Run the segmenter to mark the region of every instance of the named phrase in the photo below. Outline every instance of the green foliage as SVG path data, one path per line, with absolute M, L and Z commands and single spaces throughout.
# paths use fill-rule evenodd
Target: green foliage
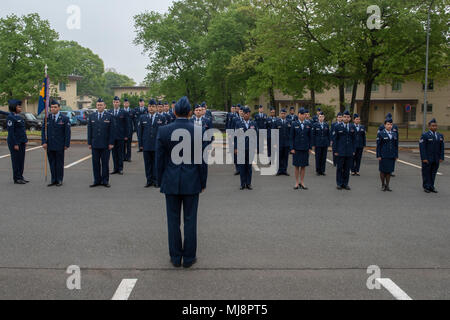
M 104 95 L 107 96 L 107 95 L 112 96 L 114 95 L 114 91 L 113 87 L 118 86 L 135 86 L 135 81 L 127 76 L 113 72 L 110 71 L 103 74 L 104 82 Z
M 8 99 L 15 98 L 23 99 L 29 96 L 34 100 L 38 98 L 40 89 L 39 87 L 44 77 L 44 66 L 48 63 L 50 75 L 56 78 L 62 78 L 63 74 L 63 70 L 51 67 L 56 65 L 54 54 L 57 43 L 58 33 L 51 28 L 48 21 L 40 19 L 39 15 L 35 14 L 30 14 L 25 16 L 19 17 L 13 14 L 0 19 L 0 104 L 4 104 Z

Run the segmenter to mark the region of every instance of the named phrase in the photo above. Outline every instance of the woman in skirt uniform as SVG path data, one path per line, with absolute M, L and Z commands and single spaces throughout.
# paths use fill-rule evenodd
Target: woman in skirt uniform
M 293 122 L 291 127 L 290 134 L 290 148 L 293 155 L 293 165 L 295 169 L 296 184 L 294 188 L 296 190 L 301 189 L 305 190 L 309 189 L 304 185 L 304 179 L 306 168 L 309 164 L 309 154 L 312 148 L 312 126 L 310 122 L 306 121 L 306 111 L 304 108 L 300 108 L 297 121 Z M 298 182 L 300 177 L 300 183 Z
M 379 161 L 379 165 L 380 177 L 382 184 L 382 191 L 392 191 L 389 187 L 390 178 L 393 171 L 395 167 L 395 162 L 398 158 L 398 133 L 393 131 L 392 128 L 393 126 L 392 119 L 385 119 L 385 126 L 384 130 L 380 131 L 377 136 L 377 157 Z

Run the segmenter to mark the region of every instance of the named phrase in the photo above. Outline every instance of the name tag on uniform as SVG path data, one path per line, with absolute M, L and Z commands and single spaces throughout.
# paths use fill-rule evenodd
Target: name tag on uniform
M 142 122 L 142 124 L 147 124 L 146 120 L 145 122 Z
M 255 126 L 250 126 L 250 129 L 255 129 Z
M 57 124 L 62 125 L 64 124 L 64 123 L 62 121 Z
M 109 120 L 105 120 L 104 123 L 110 123 L 110 121 Z

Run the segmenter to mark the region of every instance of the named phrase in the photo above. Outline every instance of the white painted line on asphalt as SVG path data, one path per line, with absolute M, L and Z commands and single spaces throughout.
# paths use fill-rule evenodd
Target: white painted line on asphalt
M 422 169 L 421 166 L 416 165 L 399 159 L 398 158 L 397 162 L 405 164 L 419 169 Z M 366 152 L 371 153 L 376 155 L 376 152 L 369 150 L 365 150 Z M 437 175 L 443 175 L 442 173 L 438 172 Z
M 378 282 L 385 288 L 398 300 L 414 300 L 410 297 L 399 287 L 389 278 L 377 278 L 376 281 Z
M 43 148 L 41 147 L 43 146 L 38 146 L 40 147 L 37 147 L 26 149 L 26 153 L 27 152 L 35 150 Z M 0 160 L 1 159 L 5 158 L 10 157 L 10 154 L 8 154 L 6 155 L 0 156 Z
M 64 167 L 66 169 L 70 168 L 80 163 L 92 158 L 92 155 L 88 155 L 90 156 L 86 156 L 86 157 L 79 160 Z
M 128 300 L 129 297 L 138 279 L 123 279 L 120 284 L 111 300 Z

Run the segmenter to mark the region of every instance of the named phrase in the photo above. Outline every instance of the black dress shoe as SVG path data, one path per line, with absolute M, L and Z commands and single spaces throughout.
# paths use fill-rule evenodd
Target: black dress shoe
M 113 175 L 117 174 L 120 172 L 116 171 L 114 171 L 109 174 Z
M 290 176 L 290 174 L 288 173 L 284 173 L 285 176 Z
M 427 193 L 431 193 L 431 191 L 427 189 L 424 189 L 424 192 Z
M 433 188 L 434 189 L 429 190 L 433 193 L 438 193 L 438 191 L 437 190 Z
M 26 182 L 22 180 L 21 180 L 14 181 L 14 184 L 19 184 L 23 185 L 27 183 Z
M 183 263 L 183 268 L 189 268 L 197 262 L 197 259 L 195 259 L 190 263 Z
M 148 188 L 152 186 L 154 184 L 152 183 L 147 183 L 145 186 L 145 188 Z
M 112 186 L 108 183 L 107 184 L 103 184 L 104 187 L 109 188 Z
M 292 189 L 297 190 L 299 189 L 299 186 L 296 186 Z
M 88 187 L 92 188 L 96 187 L 101 185 L 100 184 L 93 184 Z
M 123 171 L 119 171 L 118 173 L 119 175 L 123 175 Z
M 234 174 L 236 177 L 236 175 L 240 175 L 240 173 L 236 171 Z
M 283 175 L 282 174 L 278 172 L 276 175 L 277 176 Z
M 53 182 L 53 183 L 48 184 L 47 187 L 51 187 L 56 185 L 57 184 Z
M 360 174 L 358 173 L 354 174 L 357 176 L 360 176 Z
M 386 186 L 385 189 L 385 191 L 392 192 L 392 190 L 388 187 L 390 186 Z
M 391 177 L 395 177 L 396 175 L 392 173 L 391 172 Z
M 322 176 L 326 176 L 326 174 L 324 173 L 322 173 Z
M 350 190 L 352 189 L 348 186 L 347 186 L 342 187 L 346 190 Z
M 302 185 L 298 186 L 303 190 L 308 190 L 308 188 Z
M 244 190 L 245 188 L 245 186 L 241 186 L 240 189 L 240 190 Z
M 246 186 L 248 190 L 253 190 L 252 186 L 250 185 L 248 185 Z
M 179 268 L 181 267 L 181 263 L 176 263 L 172 261 L 171 260 L 171 264 L 174 266 L 172 267 Z
M 25 182 L 25 183 L 29 183 L 30 181 L 23 178 L 21 180 Z
M 60 182 L 56 183 L 57 188 L 58 187 L 60 187 L 64 184 L 61 182 Z
M 339 190 L 342 190 L 343 189 L 342 186 L 337 186 L 338 191 Z

